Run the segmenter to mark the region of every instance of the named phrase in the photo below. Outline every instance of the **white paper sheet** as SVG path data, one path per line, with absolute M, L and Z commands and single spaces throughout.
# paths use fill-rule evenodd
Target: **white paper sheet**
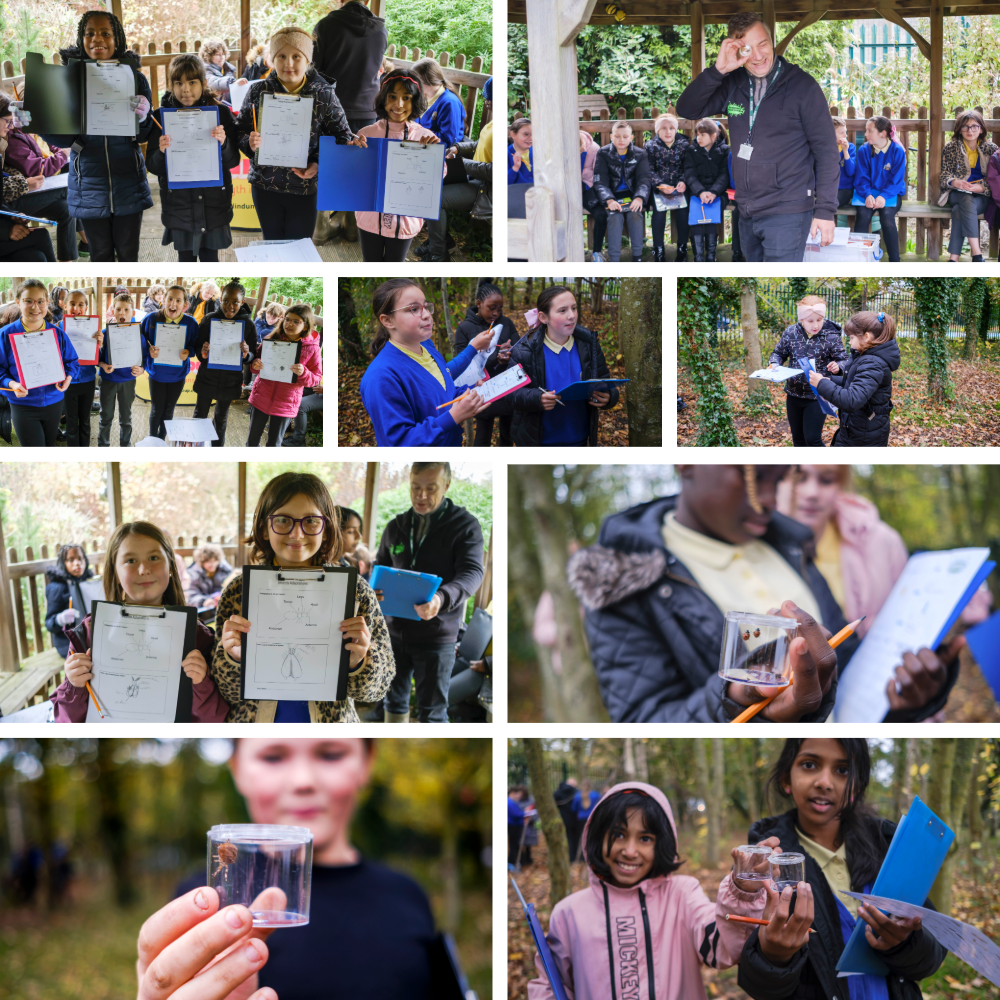
M 68 173 L 61 173 L 45 178 L 42 185 L 38 190 L 45 191 L 63 189 L 68 188 Z
M 233 82 L 230 86 L 230 101 L 234 116 L 238 115 L 240 111 L 247 92 L 254 81 L 240 79 Z
M 477 381 L 485 376 L 485 365 L 490 355 L 495 348 L 503 331 L 502 327 L 497 326 L 494 331 L 488 348 L 478 352 L 469 365 L 454 382 L 456 387 L 474 386 Z
M 65 380 L 66 374 L 56 332 L 50 328 L 36 333 L 9 335 L 16 352 L 21 372 L 21 382 L 25 388 L 30 389 L 53 384 Z
M 474 389 L 485 401 L 489 402 L 504 395 L 511 390 L 526 382 L 527 377 L 521 365 L 517 365 L 487 380 L 482 386 Z
M 108 324 L 107 328 L 108 346 L 110 362 L 115 368 L 121 368 L 142 366 L 142 339 L 139 324 Z
M 77 351 L 78 357 L 92 360 L 96 357 L 97 349 L 96 335 L 101 331 L 101 318 L 97 316 L 72 317 L 64 314 L 64 333 Z
M 263 340 L 261 347 L 261 359 L 263 363 L 263 367 L 258 374 L 260 378 L 273 381 L 291 383 L 294 376 L 290 369 L 292 365 L 296 363 L 296 356 L 297 344 L 283 341 Z
M 171 142 L 165 154 L 168 182 L 183 183 L 197 183 L 203 186 L 222 186 L 221 163 L 219 154 L 220 144 L 211 134 L 211 130 L 219 123 L 217 109 L 193 108 L 163 113 L 164 130 Z
M 195 419 L 177 419 L 164 421 L 167 436 L 170 441 L 177 442 L 209 443 L 219 439 L 211 418 L 197 418 Z
M 799 368 L 788 368 L 783 366 L 779 366 L 773 369 L 767 368 L 758 370 L 754 372 L 748 377 L 773 382 L 781 382 L 797 375 L 803 374 L 803 370 Z
M 106 599 L 102 579 L 90 579 L 78 582 L 78 586 L 85 601 L 86 607 L 80 610 L 83 617 L 91 613 L 93 601 L 102 601 Z
M 107 719 L 102 719 L 91 699 L 86 722 L 173 722 L 176 715 L 187 616 L 179 612 L 159 609 L 101 603 L 92 621 L 93 688 Z
M 215 364 L 237 365 L 242 363 L 242 353 L 240 345 L 243 338 L 243 323 L 239 321 L 216 320 L 212 319 L 210 323 L 210 346 L 208 363 Z
M 291 167 L 305 169 L 308 165 L 308 154 L 314 98 L 310 97 L 297 98 L 264 93 L 258 124 L 262 138 L 262 143 L 257 152 L 257 163 L 261 166 Z
M 904 652 L 913 651 L 933 643 L 989 554 L 988 548 L 967 548 L 920 553 L 911 557 L 839 681 L 835 709 L 835 721 L 840 722 L 879 722 L 890 708 L 885 689 Z
M 420 218 L 438 219 L 440 213 L 440 204 L 443 180 L 443 167 L 446 148 L 444 143 L 422 146 L 415 143 L 389 142 L 387 156 L 385 190 L 383 209 L 385 213 Z
M 135 96 L 135 81 L 132 69 L 126 65 L 111 63 L 85 62 L 86 135 L 135 137 L 137 117 L 130 107 L 130 98 Z
M 312 571 L 262 570 L 249 573 L 250 584 L 245 593 L 246 616 L 253 624 L 248 635 L 245 653 L 245 699 L 336 701 L 342 643 L 338 625 L 347 617 L 348 574 L 318 570 Z
M 167 365 L 180 367 L 184 362 L 179 355 L 185 346 L 187 327 L 182 323 L 156 323 L 155 328 L 155 346 L 159 348 L 159 354 L 154 360 L 155 365 Z
M 245 247 L 234 248 L 237 261 L 252 263 L 309 263 L 322 262 L 322 258 L 310 238 L 294 241 L 285 241 L 263 242 Z

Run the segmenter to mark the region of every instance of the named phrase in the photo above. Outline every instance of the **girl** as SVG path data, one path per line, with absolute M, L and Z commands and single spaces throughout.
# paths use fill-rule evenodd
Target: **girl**
M 437 135 L 419 122 L 424 99 L 419 84 L 403 70 L 395 70 L 382 78 L 374 107 L 378 121 L 361 129 L 358 136 L 385 139 L 419 141 L 422 146 L 439 143 Z M 412 240 L 422 228 L 424 220 L 420 218 L 396 216 L 373 212 L 355 212 L 364 262 L 396 262 L 405 260 Z
M 226 560 L 221 546 L 209 543 L 198 547 L 193 554 L 193 563 L 188 569 L 188 584 L 186 588 L 186 603 L 199 608 L 213 608 L 217 606 L 223 586 L 228 576 L 233 572 L 233 568 Z
M 68 190 L 69 208 L 73 217 L 82 221 L 93 261 L 138 261 L 142 212 L 153 205 L 140 145 L 149 142 L 157 130 L 150 115 L 152 93 L 146 77 L 139 69 L 141 59 L 128 48 L 121 23 L 115 15 L 102 10 L 91 10 L 82 15 L 78 26 L 76 44 L 60 51 L 63 64 L 70 60 L 116 60 L 131 68 L 135 78 L 136 95 L 130 101 L 139 123 L 138 134 L 132 137 L 70 135 L 44 135 L 48 145 L 74 149 L 70 156 Z
M 380 702 L 396 672 L 387 627 L 372 589 L 362 580 L 357 580 L 357 615 L 341 622 L 339 627 L 351 656 L 347 699 L 339 702 L 242 701 L 241 697 L 241 633 L 249 633 L 254 624 L 241 616 L 242 575 L 233 579 L 223 590 L 215 619 L 218 642 L 210 670 L 232 707 L 227 722 L 360 722 L 353 701 Z M 335 506 L 326 485 L 315 475 L 288 471 L 266 483 L 254 512 L 249 554 L 252 563 L 291 569 L 337 564 L 342 546 Z
M 648 202 L 652 185 L 652 177 L 646 152 L 632 144 L 633 129 L 626 121 L 617 121 L 612 129 L 610 143 L 598 152 L 595 167 L 595 190 L 609 213 L 608 224 L 609 257 L 612 262 L 620 261 L 623 228 L 627 217 L 633 262 L 641 261 L 643 242 L 643 206 Z
M 73 380 L 64 398 L 66 417 L 66 439 L 68 447 L 89 447 L 91 435 L 91 414 L 95 395 L 97 366 L 93 364 L 79 364 L 79 373 Z M 89 310 L 88 296 L 83 291 L 75 290 L 68 293 L 66 315 L 71 317 L 87 315 Z M 104 345 L 104 332 L 98 331 L 96 338 L 99 350 Z
M 336 509 L 341 533 L 342 553 L 339 565 L 344 566 L 359 566 L 355 553 L 362 539 L 362 518 L 360 514 L 352 509 L 338 505 Z
M 703 204 L 710 204 L 721 197 L 725 209 L 725 193 L 729 183 L 729 150 L 724 129 L 714 120 L 706 118 L 699 121 L 696 126 L 696 146 L 690 146 L 685 152 L 683 162 L 684 180 L 692 198 L 699 198 Z M 697 225 L 691 233 L 696 262 L 716 261 L 717 231 L 715 224 Z
M 109 447 L 116 402 L 118 409 L 120 447 L 127 447 L 131 444 L 132 422 L 131 411 L 135 396 L 135 379 L 143 373 L 145 367 L 135 366 L 114 368 L 110 362 L 110 345 L 106 343 L 99 354 L 102 373 L 100 389 L 101 414 L 98 441 L 98 446 Z M 116 293 L 113 302 L 113 322 L 117 324 L 131 324 L 135 312 L 131 297 L 126 291 Z M 146 338 L 141 338 L 143 366 L 147 364 L 150 349 Z
M 395 278 L 381 284 L 373 294 L 372 311 L 378 325 L 371 349 L 374 359 L 362 376 L 360 390 L 362 401 L 372 421 L 378 446 L 438 445 L 462 446 L 464 421 L 480 412 L 486 405 L 478 393 L 456 391 L 453 379 L 466 369 L 477 352 L 486 348 L 491 339 L 485 330 L 471 339 L 465 349 L 448 363 L 433 345 L 433 304 L 427 302 L 421 286 L 409 279 Z
M 203 42 L 198 54 L 198 61 L 203 65 L 203 75 L 208 81 L 206 85 L 213 94 L 224 100 L 229 98 L 229 85 L 236 80 L 236 68 L 229 63 L 227 59 L 229 48 L 225 41 L 216 40 Z
M 142 304 L 143 314 L 145 315 L 152 312 L 157 312 L 162 306 L 166 291 L 166 287 L 158 283 L 150 286 L 146 293 Z
M 68 290 L 65 286 L 55 285 L 50 292 L 50 306 L 49 313 L 53 322 L 58 324 L 62 322 L 64 311 L 66 307 L 66 298 L 68 294 Z
M 87 604 L 79 585 L 84 580 L 92 579 L 94 575 L 82 545 L 75 543 L 61 545 L 57 554 L 55 566 L 46 571 L 46 611 L 45 626 L 52 636 L 53 645 L 61 657 L 66 658 L 69 650 L 69 642 L 64 633 L 64 629 L 72 627 L 85 613 Z
M 241 75 L 241 79 L 253 81 L 265 78 L 271 71 L 267 46 L 263 44 L 257 44 L 248 51 L 244 70 Z
M 212 320 L 224 320 L 238 323 L 242 326 L 241 354 L 244 359 L 251 357 L 257 349 L 257 338 L 249 308 L 245 303 L 245 287 L 235 279 L 224 287 L 219 304 L 219 311 L 205 317 L 198 327 L 192 353 L 200 362 L 193 386 L 197 399 L 194 414 L 195 419 L 207 418 L 214 399 L 215 407 L 213 422 L 218 438 L 211 444 L 221 448 L 225 443 L 229 406 L 242 395 L 243 371 L 210 368 L 208 364 Z
M 162 222 L 165 227 L 161 245 L 174 245 L 180 262 L 218 262 L 218 250 L 233 245 L 229 224 L 233 218 L 231 169 L 239 165 L 240 157 L 235 121 L 230 108 L 220 103 L 208 88 L 203 61 L 193 54 L 182 54 L 171 60 L 167 73 L 170 90 L 163 94 L 160 108 L 217 108 L 220 123 L 210 133 L 221 145 L 223 185 L 192 188 L 169 189 L 167 170 L 167 153 L 171 141 L 164 131 L 160 132 L 157 147 L 149 153 L 148 169 L 159 177 Z M 153 114 L 163 129 L 164 113 L 159 109 Z
M 214 281 L 210 279 L 192 286 L 185 311 L 199 323 L 207 314 L 215 311 L 220 293 L 219 287 Z
M 748 925 L 731 923 L 724 918 L 731 913 L 759 918 L 764 909 L 765 891 L 726 875 L 719 887 L 716 903 L 711 902 L 694 876 L 675 874 L 683 863 L 678 855 L 676 826 L 669 801 L 660 789 L 639 781 L 616 784 L 603 795 L 587 820 L 582 837 L 583 856 L 588 868 L 589 887 L 562 899 L 552 910 L 547 937 L 563 986 L 578 1000 L 605 1000 L 612 995 L 647 1000 L 657 996 L 693 1000 L 706 997 L 701 968 L 724 969 L 736 964 L 749 934 Z M 535 957 L 540 976 L 528 984 L 528 1000 L 549 1000 L 555 996 L 539 958 Z
M 531 161 L 532 131 L 530 119 L 520 118 L 512 122 L 508 132 L 511 143 L 508 149 L 508 184 L 533 184 Z
M 838 371 L 836 364 L 847 360 L 848 354 L 843 345 L 841 327 L 828 318 L 826 301 L 817 295 L 807 295 L 797 303 L 797 323 L 785 329 L 770 356 L 769 363 L 773 369 L 781 365 L 797 367 L 798 358 L 807 357 L 813 360 L 817 371 Z M 793 446 L 823 447 L 822 431 L 826 416 L 804 375 L 796 375 L 784 382 L 787 417 L 793 440 Z
M 553 285 L 544 290 L 537 299 L 538 325 L 517 343 L 511 351 L 510 364 L 520 364 L 532 380 L 530 384 L 500 399 L 493 407 L 501 413 L 513 413 L 511 436 L 516 446 L 598 446 L 598 410 L 614 407 L 619 401 L 617 386 L 609 386 L 609 392 L 594 391 L 588 401 L 560 401 L 556 391 L 578 380 L 610 378 L 610 372 L 597 338 L 593 333 L 577 324 L 577 304 L 572 291 L 564 286 Z
M 864 800 L 871 774 L 870 754 L 865 739 L 787 739 L 767 785 L 770 792 L 792 801 L 793 808 L 781 815 L 759 820 L 750 830 L 748 843 L 780 843 L 780 851 L 805 854 L 806 881 L 798 884 L 794 913 L 788 917 L 793 890 L 786 888 L 780 896 L 768 886 L 770 923 L 751 931 L 739 962 L 738 984 L 754 1000 L 769 1000 L 779 997 L 795 1000 L 831 1000 L 836 997 L 920 1000 L 919 981 L 938 970 L 947 952 L 917 918 L 895 918 L 845 895 L 846 890 L 870 893 L 897 825 L 879 818 Z M 839 979 L 835 966 L 856 925 L 856 914 L 865 922 L 865 940 L 890 970 L 889 975 L 865 974 Z
M 853 200 L 857 162 L 857 151 L 854 143 L 848 141 L 846 121 L 843 117 L 833 116 L 831 120 L 834 126 L 838 149 L 838 156 L 840 168 L 840 176 L 838 190 L 838 207 L 843 208 L 850 206 Z
M 981 113 L 973 109 L 960 114 L 956 119 L 952 140 L 943 149 L 940 181 L 942 192 L 938 205 L 951 205 L 951 225 L 949 241 L 949 260 L 959 261 L 964 239 L 968 240 L 973 262 L 983 262 L 979 236 L 980 232 L 978 215 L 984 211 L 991 198 L 991 189 L 987 175 L 990 159 L 999 147 L 988 140 L 984 121 Z
M 147 314 L 140 323 L 140 331 L 148 346 L 145 367 L 148 377 L 151 404 L 150 417 L 150 435 L 165 440 L 166 436 L 165 421 L 173 419 L 174 409 L 184 387 L 185 380 L 190 368 L 190 358 L 199 330 L 198 324 L 193 317 L 185 314 L 186 291 L 182 285 L 172 285 L 168 289 L 160 312 Z M 167 365 L 161 358 L 161 349 L 156 346 L 157 324 L 177 324 L 184 328 L 184 345 L 179 352 L 180 365 L 174 362 Z
M 410 71 L 419 83 L 423 99 L 424 109 L 418 119 L 418 123 L 435 134 L 439 140 L 449 146 L 462 142 L 465 137 L 466 111 L 456 88 L 446 81 L 441 66 L 435 59 L 427 57 L 414 63 Z M 383 77 L 381 82 L 394 73 L 402 73 L 406 71 L 395 70 Z
M 298 303 L 287 308 L 280 325 L 263 339 L 302 343 L 300 361 L 291 366 L 291 371 L 298 376 L 296 383 L 288 383 L 256 378 L 250 393 L 251 418 L 246 447 L 258 447 L 264 429 L 270 419 L 267 447 L 281 447 L 288 425 L 298 412 L 304 388 L 320 384 L 322 380 L 322 361 L 319 340 L 313 333 L 314 318 L 311 308 L 306 303 Z M 262 345 L 257 345 L 251 368 L 256 373 L 262 369 Z
M 0 386 L 13 390 L 5 394 L 10 403 L 13 428 L 22 447 L 55 446 L 65 394 L 73 380 L 79 376 L 78 354 L 72 344 L 62 331 L 48 320 L 48 294 L 45 284 L 39 279 L 31 278 L 21 282 L 16 291 L 16 299 L 21 319 L 0 329 Z M 29 390 L 21 385 L 10 334 L 54 330 L 65 372 L 65 378 L 58 382 Z
M 851 348 L 850 358 L 842 365 L 833 361 L 826 369 L 841 374 L 831 376 L 815 371 L 809 372 L 809 380 L 821 396 L 839 409 L 840 425 L 830 446 L 888 446 L 890 431 L 890 414 L 892 407 L 892 374 L 900 365 L 900 354 L 895 338 L 896 327 L 893 318 L 885 313 L 858 312 L 849 319 L 846 326 Z
M 854 175 L 854 195 L 864 200 L 864 204 L 857 207 L 856 230 L 860 233 L 868 233 L 873 215 L 877 210 L 879 215 L 883 240 L 891 262 L 899 262 L 899 245 L 895 217 L 907 192 L 906 171 L 906 153 L 895 139 L 895 128 L 887 118 L 876 116 L 868 119 L 865 129 L 866 142 L 857 153 L 857 162 Z
M 273 330 L 283 317 L 286 309 L 280 303 L 274 302 L 270 302 L 267 306 L 264 312 L 260 313 L 255 321 L 255 327 L 257 334 L 257 339 L 258 343 L 262 340 L 266 334 Z
M 687 188 L 683 175 L 683 163 L 685 154 L 691 146 L 690 140 L 678 131 L 678 120 L 674 115 L 662 114 L 654 122 L 654 137 L 644 146 L 649 160 L 654 189 L 667 196 L 686 193 Z M 664 239 L 667 215 L 666 211 L 660 212 L 656 207 L 654 194 L 652 221 L 652 233 L 655 261 L 665 261 Z M 678 240 L 676 262 L 687 261 L 688 222 L 688 209 L 672 209 L 670 214 L 676 228 Z
M 184 605 L 184 593 L 176 568 L 176 559 L 170 539 L 162 530 L 148 521 L 125 522 L 115 530 L 109 541 L 102 574 L 106 600 L 141 606 Z M 65 666 L 66 678 L 51 698 L 55 705 L 54 722 L 85 722 L 88 708 L 87 682 L 93 680 L 91 616 L 87 615 L 79 625 L 66 633 L 71 651 Z M 207 670 L 215 640 L 210 630 L 199 621 L 196 626 L 195 649 L 184 658 L 181 665 L 184 674 L 191 679 L 193 690 L 191 722 L 218 723 L 224 721 L 228 708 Z
M 580 143 L 582 197 L 583 206 L 594 220 L 593 234 L 591 244 L 592 262 L 603 262 L 602 250 L 607 230 L 607 212 L 594 186 L 594 175 L 596 160 L 600 147 L 591 134 L 581 130 L 579 133 Z
M 342 143 L 365 146 L 365 139 L 353 136 L 333 86 L 320 77 L 312 66 L 313 42 L 308 33 L 296 27 L 284 27 L 275 32 L 268 44 L 274 71 L 254 83 L 246 93 L 236 124 L 241 151 L 251 159 L 249 179 L 254 203 L 264 240 L 293 240 L 310 238 L 315 228 L 319 142 L 320 135 L 334 135 Z M 288 94 L 313 98 L 313 104 L 307 168 L 296 168 L 258 165 L 256 155 L 263 139 L 258 129 L 264 94 Z

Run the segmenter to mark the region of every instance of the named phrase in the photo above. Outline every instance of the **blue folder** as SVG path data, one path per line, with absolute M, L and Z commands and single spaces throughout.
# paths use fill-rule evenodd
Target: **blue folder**
M 537 916 L 534 906 L 526 902 L 513 876 L 509 876 L 522 906 L 547 977 L 553 992 L 557 1000 L 567 1000 L 565 990 L 556 964 Z
M 837 412 L 836 408 L 819 394 L 816 387 L 809 383 L 812 391 L 814 395 L 819 401 L 821 409 L 825 414 L 832 416 L 836 416 Z M 808 372 L 816 370 L 812 359 L 804 357 L 796 360 L 799 367 L 802 368 L 808 382 Z
M 953 609 L 947 621 L 936 638 L 932 648 L 936 649 L 943 641 L 947 634 L 955 624 L 964 609 L 982 584 L 996 567 L 996 562 L 987 560 L 982 565 L 964 593 Z
M 705 204 L 697 196 L 692 196 L 689 205 L 689 225 L 693 225 L 709 223 L 720 223 L 722 219 L 722 199 L 717 197 L 713 202 Z
M 588 400 L 594 391 L 607 392 L 610 386 L 626 384 L 630 379 L 593 379 L 573 382 L 556 392 L 563 401 Z
M 224 187 L 224 179 L 221 148 L 223 143 L 218 143 L 218 183 L 207 183 L 203 181 L 184 182 L 172 181 L 169 175 L 169 167 L 167 167 L 167 185 L 169 190 L 202 187 Z M 157 110 L 161 113 L 161 122 L 163 126 L 163 133 L 166 134 L 165 123 L 162 119 L 162 115 L 179 111 L 188 110 L 184 108 L 168 108 L 162 107 Z M 196 110 L 210 110 L 215 112 L 215 128 L 219 123 L 219 116 L 218 107 L 205 107 L 199 106 Z
M 375 565 L 369 582 L 373 590 L 380 589 L 384 594 L 384 600 L 379 603 L 384 616 L 414 620 L 420 620 L 414 609 L 414 605 L 427 603 L 437 592 L 442 582 L 442 577 L 381 565 Z
M 908 812 L 899 824 L 870 894 L 923 906 L 943 862 L 955 838 L 955 834 L 916 796 Z M 865 921 L 859 918 L 836 967 L 839 974 L 872 974 L 884 976 L 889 974 L 889 968 L 865 939 Z
M 885 198 L 885 207 L 895 207 L 897 203 L 897 196 L 894 195 L 890 197 L 883 195 L 872 194 L 874 198 L 880 196 Z M 851 206 L 864 207 L 865 203 L 865 198 L 855 193 L 852 198 Z
M 969 648 L 981 671 L 993 691 L 995 697 L 1000 699 L 1000 610 L 985 621 L 968 630 L 965 634 Z

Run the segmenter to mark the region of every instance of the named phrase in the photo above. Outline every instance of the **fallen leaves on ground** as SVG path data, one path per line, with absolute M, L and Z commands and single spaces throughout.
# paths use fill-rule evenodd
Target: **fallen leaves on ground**
M 959 675 L 956 684 L 950 693 L 945 709 L 945 721 L 959 723 L 977 723 L 1000 722 L 1000 710 L 992 690 L 972 656 L 966 647 L 961 651 Z

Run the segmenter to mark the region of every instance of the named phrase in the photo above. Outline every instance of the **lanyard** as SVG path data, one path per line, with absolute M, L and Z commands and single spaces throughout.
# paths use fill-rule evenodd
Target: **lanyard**
M 430 533 L 434 516 L 438 512 L 436 510 L 427 516 L 431 519 L 428 523 L 427 530 L 418 543 L 416 539 L 417 517 L 415 511 L 411 517 L 410 542 L 410 553 L 409 568 L 413 569 L 416 558 L 419 550 Z
M 755 88 L 755 78 L 748 73 L 748 78 L 750 83 L 749 102 L 749 131 L 747 143 L 752 144 L 752 135 L 757 114 L 761 105 L 766 97 L 767 92 L 775 83 L 780 72 L 780 64 L 773 70 L 774 74 L 765 91 L 760 103 L 755 106 L 754 98 Z

